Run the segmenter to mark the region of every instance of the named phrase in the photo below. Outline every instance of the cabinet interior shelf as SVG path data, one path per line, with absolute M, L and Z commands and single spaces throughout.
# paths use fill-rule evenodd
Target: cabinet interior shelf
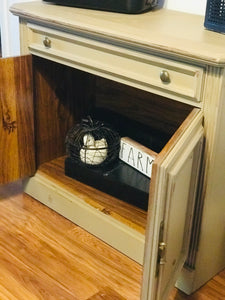
M 45 177 L 54 182 L 63 189 L 64 189 L 70 192 L 77 198 L 85 202 L 104 214 L 108 215 L 133 228 L 144 235 L 146 224 L 147 212 L 143 210 L 118 199 L 89 186 L 83 183 L 69 177 L 65 175 L 64 168 L 64 163 L 65 157 L 63 156 L 41 165 L 38 170 L 37 173 Z

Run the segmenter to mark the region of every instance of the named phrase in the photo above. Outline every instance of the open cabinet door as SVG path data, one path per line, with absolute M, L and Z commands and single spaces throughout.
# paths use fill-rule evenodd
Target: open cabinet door
M 4 184 L 33 174 L 35 170 L 34 143 L 33 107 L 33 94 L 32 71 L 32 63 L 31 56 L 21 56 L 23 57 L 8 58 L 0 59 L 0 184 Z
M 198 109 L 194 109 L 190 116 L 178 130 L 175 137 L 174 136 L 156 160 L 153 168 L 154 176 L 154 182 L 151 181 L 149 211 L 149 216 L 146 235 L 146 243 L 144 263 L 144 269 L 142 291 L 142 300 L 164 300 L 168 299 L 170 293 L 173 288 L 186 259 L 188 251 L 194 201 L 196 197 L 197 184 L 202 151 L 203 138 L 202 113 Z

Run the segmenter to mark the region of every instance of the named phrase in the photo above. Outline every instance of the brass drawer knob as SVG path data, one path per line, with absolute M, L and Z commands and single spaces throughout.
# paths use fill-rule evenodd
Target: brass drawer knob
M 163 69 L 160 73 L 160 78 L 163 83 L 170 83 L 170 76 L 168 71 L 164 70 Z
M 51 40 L 47 37 L 45 37 L 43 41 L 43 43 L 46 48 L 50 48 L 51 46 Z

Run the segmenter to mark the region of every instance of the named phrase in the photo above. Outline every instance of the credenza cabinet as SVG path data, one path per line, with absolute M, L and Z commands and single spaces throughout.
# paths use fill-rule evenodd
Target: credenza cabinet
M 14 4 L 10 11 L 20 17 L 21 57 L 2 59 L 0 63 L 1 101 L 0 111 L 2 116 L 1 131 L 1 170 L 0 179 L 2 184 L 24 177 L 24 191 L 144 266 L 141 299 L 166 299 L 175 283 L 187 293 L 191 293 L 225 266 L 224 244 L 225 172 L 224 104 L 224 73 L 225 57 L 223 53 L 225 38 L 218 34 L 204 30 L 202 17 L 160 9 L 137 15 L 128 15 L 52 5 L 38 2 Z M 69 129 L 92 111 L 101 111 L 100 116 L 114 120 L 116 126 L 118 114 L 123 124 L 128 123 L 126 134 L 132 139 L 134 134 L 139 141 L 156 153 L 149 190 L 148 212 L 64 175 L 65 138 Z

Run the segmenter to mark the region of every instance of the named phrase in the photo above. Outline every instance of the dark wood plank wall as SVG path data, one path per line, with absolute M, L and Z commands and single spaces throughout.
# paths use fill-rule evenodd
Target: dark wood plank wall
M 75 123 L 79 122 L 86 113 L 93 98 L 93 76 L 71 68 L 36 57 L 34 57 L 33 60 L 34 85 L 35 89 L 34 96 L 34 105 L 36 144 L 36 152 L 37 166 L 44 162 L 54 159 L 65 154 L 65 138 L 68 131 Z

